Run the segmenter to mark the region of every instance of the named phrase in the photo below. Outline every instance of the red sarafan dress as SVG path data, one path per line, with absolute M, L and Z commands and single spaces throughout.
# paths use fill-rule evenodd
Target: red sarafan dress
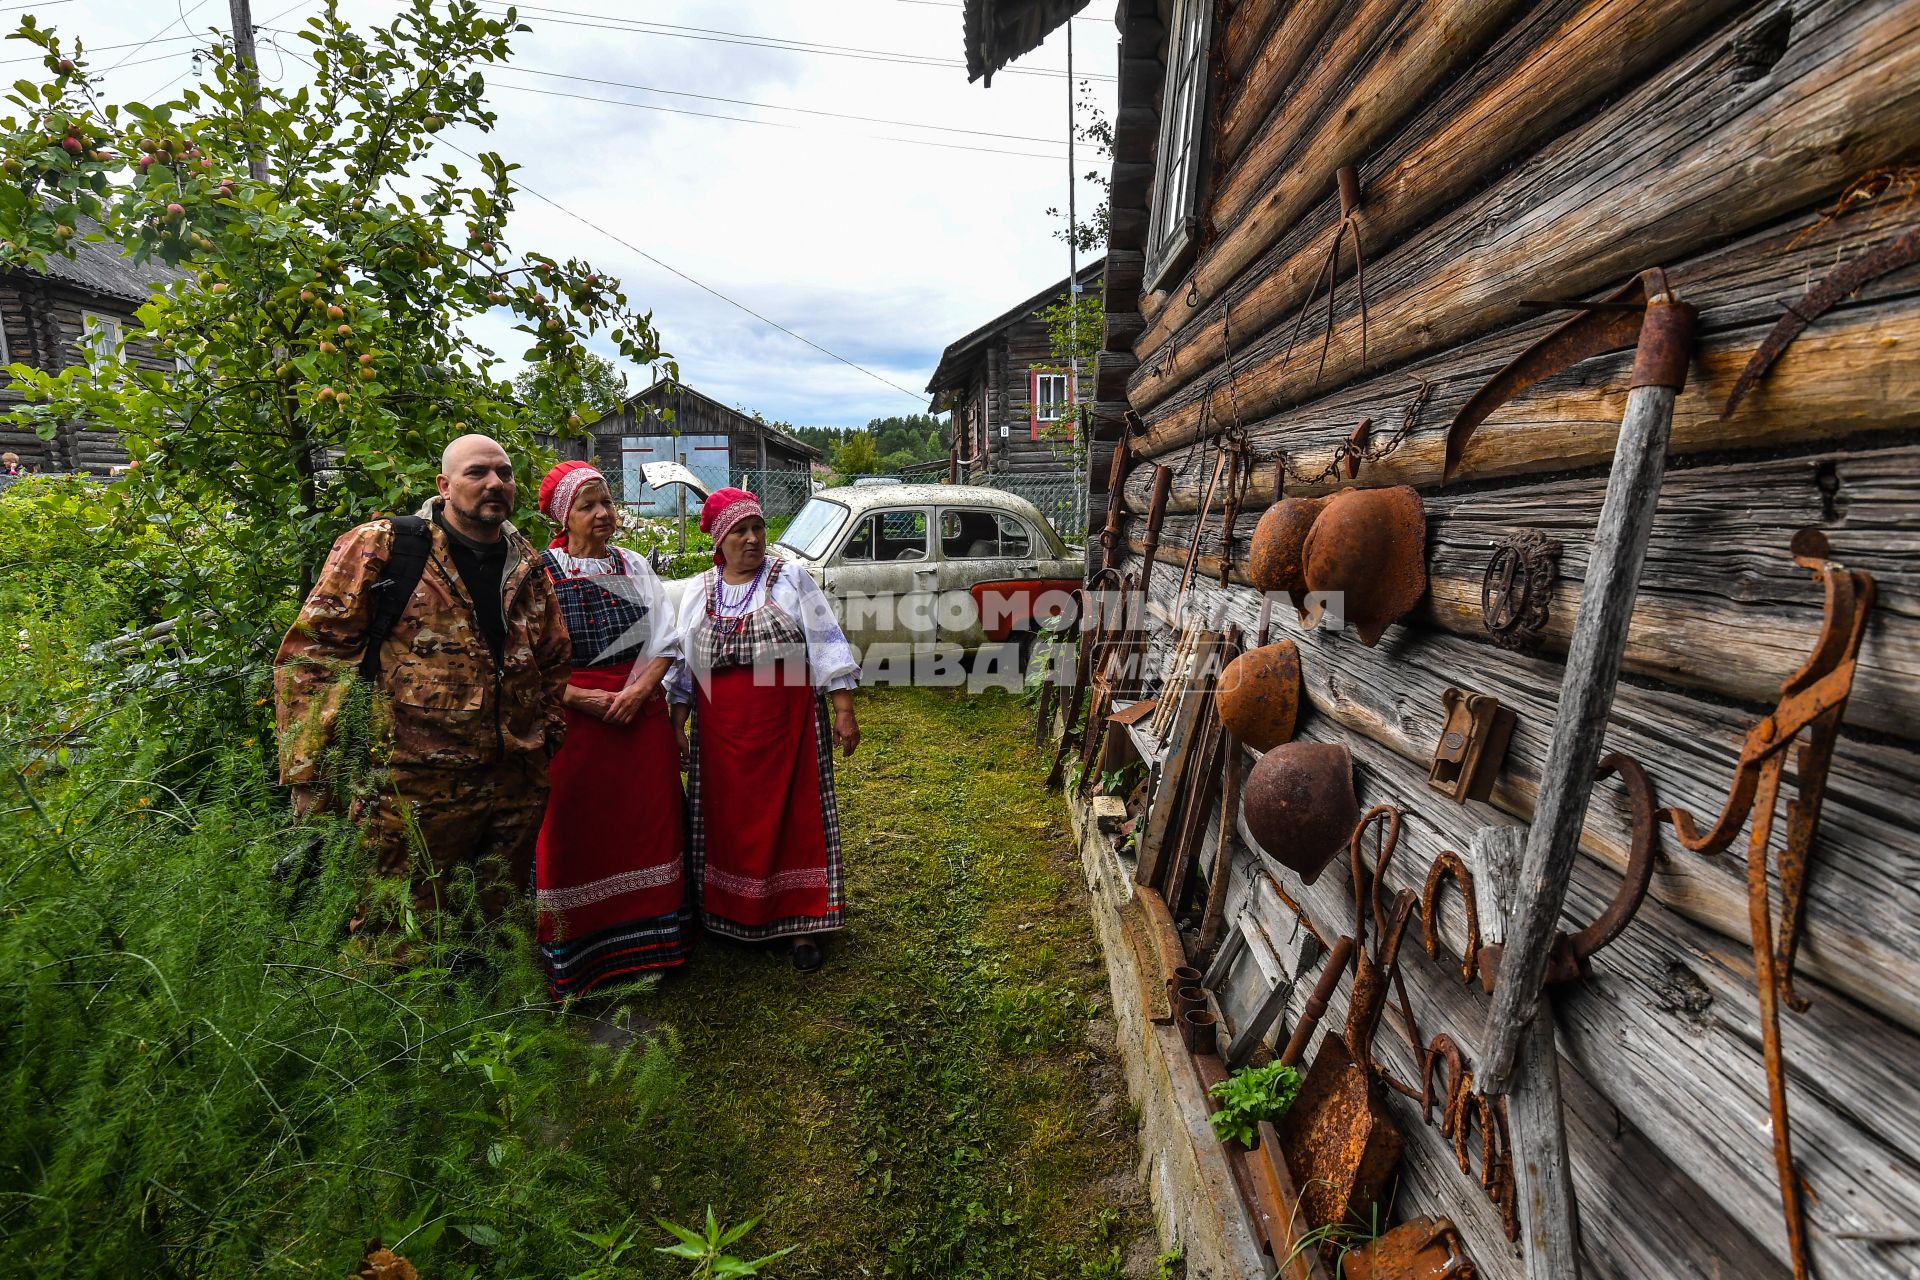
M 566 739 L 550 765 L 550 797 L 536 853 L 538 941 L 554 998 L 582 995 L 606 982 L 684 963 L 688 953 L 690 916 L 685 870 L 684 807 L 677 742 L 664 694 L 656 694 L 633 721 L 621 726 L 569 707 Z M 679 622 L 656 575 L 641 557 L 614 547 L 606 559 L 579 558 L 551 548 L 542 557 L 574 642 L 572 686 L 619 692 L 642 665 L 662 656 L 680 658 Z
M 845 922 L 840 833 L 833 779 L 833 744 L 825 693 L 856 686 L 859 668 L 819 588 L 803 570 L 771 556 L 754 582 L 729 588 L 712 569 L 690 588 L 680 607 L 686 657 L 675 673 L 675 701 L 693 701 L 693 760 L 689 775 L 690 851 L 696 898 L 703 925 L 718 934 L 749 941 L 837 931 Z

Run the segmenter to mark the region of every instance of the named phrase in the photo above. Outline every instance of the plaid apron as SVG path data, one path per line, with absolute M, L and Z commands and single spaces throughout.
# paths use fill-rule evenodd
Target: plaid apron
M 769 598 L 787 563 L 774 557 L 768 565 L 768 600 L 742 617 L 721 616 L 717 569 L 705 575 L 706 608 L 686 641 L 697 696 L 689 790 L 691 859 L 697 902 L 706 927 L 727 937 L 756 940 L 832 931 L 845 927 L 840 831 L 833 783 L 832 744 L 825 699 L 811 685 L 804 628 Z

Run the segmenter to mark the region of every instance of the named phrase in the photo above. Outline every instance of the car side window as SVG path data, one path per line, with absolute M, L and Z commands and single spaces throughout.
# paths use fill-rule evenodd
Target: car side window
M 1002 549 L 1001 528 L 993 512 L 961 509 L 943 511 L 941 518 L 941 540 L 943 556 L 948 559 L 994 558 L 1008 553 Z
M 1021 519 L 1004 514 L 999 516 L 1000 555 L 1012 557 L 1025 557 L 1032 554 L 1033 536 L 1031 529 Z
M 923 560 L 929 556 L 928 521 L 925 511 L 877 511 L 865 517 L 855 529 L 841 553 L 841 560 L 855 562 Z

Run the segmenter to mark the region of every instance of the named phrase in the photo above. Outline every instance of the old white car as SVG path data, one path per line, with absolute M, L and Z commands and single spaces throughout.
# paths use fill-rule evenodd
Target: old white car
M 975 650 L 990 642 L 1027 643 L 1038 629 L 1072 612 L 1071 593 L 1080 585 L 1085 568 L 1083 552 L 1065 545 L 1029 500 L 999 490 L 965 485 L 882 484 L 835 487 L 813 495 L 774 542 L 772 551 L 804 568 L 822 586 L 851 642 L 860 650 Z M 686 582 L 669 584 L 676 599 Z

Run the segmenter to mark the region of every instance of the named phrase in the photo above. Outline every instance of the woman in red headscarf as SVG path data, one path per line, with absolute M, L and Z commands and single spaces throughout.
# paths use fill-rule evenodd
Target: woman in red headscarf
M 685 655 L 668 682 L 676 724 L 684 725 L 691 711 L 695 730 L 689 759 L 692 864 L 702 921 L 717 934 L 745 940 L 789 939 L 794 966 L 806 972 L 820 967 L 820 935 L 843 928 L 845 907 L 832 763 L 836 745 L 851 757 L 860 737 L 852 701 L 860 667 L 822 592 L 803 568 L 767 554 L 765 522 L 757 498 L 742 489 L 724 487 L 706 499 L 699 523 L 715 542 L 714 567 L 688 586 L 679 608 Z
M 540 510 L 560 530 L 542 557 L 571 636 L 573 669 L 565 695 L 566 739 L 550 765 L 550 799 L 536 848 L 536 881 L 541 953 L 555 999 L 581 995 L 610 980 L 684 963 L 688 947 L 688 913 L 683 854 L 683 799 L 679 776 L 680 738 L 660 689 L 683 645 L 677 617 L 658 578 L 643 557 L 609 544 L 619 521 L 603 475 L 584 461 L 555 466 L 540 486 Z

